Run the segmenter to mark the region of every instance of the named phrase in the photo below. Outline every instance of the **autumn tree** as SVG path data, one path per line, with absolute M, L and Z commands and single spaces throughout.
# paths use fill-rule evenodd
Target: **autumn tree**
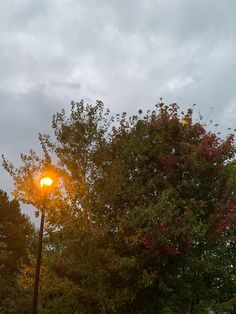
M 23 164 L 17 169 L 4 158 L 3 165 L 12 176 L 15 184 L 15 197 L 27 203 L 40 206 L 41 199 L 36 187 L 32 190 L 37 175 L 40 170 L 50 168 L 58 178 L 57 188 L 50 196 L 47 203 L 47 253 L 49 270 L 65 281 L 70 293 L 49 290 L 42 294 L 41 313 L 62 313 L 59 304 L 63 304 L 64 313 L 208 313 L 209 309 L 235 311 L 235 263 L 236 173 L 234 136 L 231 134 L 224 140 L 214 133 L 207 130 L 201 120 L 193 122 L 191 108 L 185 114 L 179 112 L 179 107 L 175 104 L 167 106 L 162 103 L 158 104 L 155 109 L 144 114 L 140 110 L 138 115 L 128 117 L 126 113 L 112 117 L 99 100 L 95 106 L 85 105 L 83 101 L 79 103 L 72 103 L 71 113 L 68 118 L 64 110 L 53 117 L 54 142 L 48 135 L 39 135 L 44 157 L 38 157 L 33 151 L 28 155 L 21 155 Z

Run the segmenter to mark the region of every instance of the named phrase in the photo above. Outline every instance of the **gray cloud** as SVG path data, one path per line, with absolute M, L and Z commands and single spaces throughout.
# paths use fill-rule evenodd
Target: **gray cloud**
M 225 129 L 227 126 L 236 127 L 236 85 L 234 77 L 236 70 L 236 22 L 235 18 L 236 2 L 232 0 L 225 2 L 218 0 L 144 0 L 112 1 L 78 0 L 2 0 L 0 4 L 1 17 L 0 22 L 0 149 L 15 163 L 19 162 L 19 153 L 28 151 L 30 147 L 38 150 L 37 137 L 38 132 L 50 132 L 51 116 L 63 107 L 68 109 L 71 101 L 83 98 L 90 102 L 100 98 L 114 111 L 136 111 L 139 107 L 148 108 L 162 97 L 168 102 L 178 102 L 185 108 L 196 102 L 200 111 L 208 112 L 210 107 L 216 108 L 211 114 Z M 9 191 L 12 189 L 11 180 L 1 169 L 0 174 L 0 187 Z

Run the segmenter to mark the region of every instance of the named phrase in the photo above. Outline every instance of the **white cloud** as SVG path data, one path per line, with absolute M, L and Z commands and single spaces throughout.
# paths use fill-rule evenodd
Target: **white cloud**
M 167 87 L 170 91 L 178 89 L 181 89 L 187 87 L 189 85 L 194 83 L 194 79 L 191 77 L 180 77 L 180 76 L 169 80 L 167 83 Z

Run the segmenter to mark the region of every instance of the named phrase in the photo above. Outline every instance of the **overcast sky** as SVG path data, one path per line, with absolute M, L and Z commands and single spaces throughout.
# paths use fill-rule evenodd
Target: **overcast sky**
M 26 152 L 31 148 L 38 150 L 37 138 L 39 132 L 49 132 L 52 115 L 63 108 L 69 109 L 71 100 L 78 101 L 83 98 L 91 104 L 97 99 L 101 100 L 113 111 L 127 111 L 134 112 L 140 108 L 152 108 L 161 96 L 167 103 L 176 102 L 184 108 L 196 103 L 197 109 L 206 114 L 214 107 L 210 115 L 223 128 L 236 127 L 236 0 L 73 0 L 0 0 L 0 11 L 0 152 L 5 154 L 7 158 L 17 165 L 20 152 Z M 0 174 L 0 188 L 10 193 L 12 189 L 12 179 L 1 169 Z

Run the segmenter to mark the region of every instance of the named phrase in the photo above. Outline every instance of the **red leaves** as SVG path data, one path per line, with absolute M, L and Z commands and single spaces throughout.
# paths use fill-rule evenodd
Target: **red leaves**
M 234 139 L 234 135 L 233 134 L 229 135 L 227 139 L 224 141 L 219 138 L 216 134 L 211 133 L 207 133 L 201 140 L 199 143 L 201 150 L 202 153 L 208 161 L 213 162 L 217 162 L 230 158 L 234 155 L 236 150 L 233 143 Z
M 220 140 L 215 134 L 207 133 L 201 140 L 199 143 L 201 150 L 202 154 L 204 155 L 207 160 L 213 162 L 217 160 L 219 156 L 220 151 L 219 150 L 220 144 Z
M 184 233 L 183 222 L 177 218 L 172 224 L 167 226 L 167 224 L 162 223 L 156 224 L 154 231 L 149 234 L 142 235 L 140 238 L 140 243 L 145 249 L 158 251 L 161 256 L 172 257 L 177 257 L 183 255 L 187 250 L 189 248 L 190 242 L 189 238 Z
M 190 244 L 190 242 L 186 235 L 181 236 L 178 240 L 174 241 L 158 239 L 154 239 L 149 235 L 145 235 L 140 238 L 140 243 L 145 249 L 152 250 L 158 250 L 160 255 L 164 256 L 175 257 L 183 255 L 187 250 Z
M 212 222 L 213 220 L 212 226 L 212 230 L 211 234 L 219 236 L 223 234 L 226 230 L 230 228 L 232 224 L 236 222 L 236 194 L 229 199 L 229 200 L 227 204 L 225 204 L 218 202 L 216 206 L 216 210 L 214 212 L 212 216 Z
M 140 244 L 142 245 L 147 249 L 152 249 L 153 247 L 153 242 L 150 236 L 148 235 L 144 235 L 140 237 Z
M 177 164 L 177 157 L 173 155 L 160 154 L 157 158 L 158 159 L 165 170 L 170 170 L 176 168 Z
M 158 248 L 160 253 L 164 255 L 170 256 L 172 257 L 176 257 L 180 255 L 181 253 L 175 245 L 171 243 L 160 243 Z

